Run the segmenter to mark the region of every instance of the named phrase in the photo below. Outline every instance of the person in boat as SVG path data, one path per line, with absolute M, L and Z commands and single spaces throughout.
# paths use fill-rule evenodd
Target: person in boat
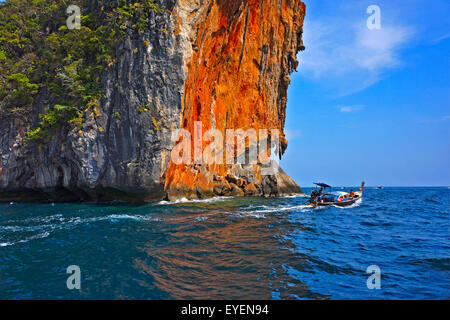
M 310 202 L 314 203 L 318 202 L 318 196 L 319 194 L 317 190 L 312 190 L 310 198 Z
M 355 194 L 352 189 L 351 189 L 349 194 L 350 198 L 351 199 L 355 198 Z
M 321 202 L 322 204 L 323 200 L 323 196 L 322 198 L 323 194 L 323 187 L 321 187 L 318 193 L 318 197 L 317 198 L 318 202 Z

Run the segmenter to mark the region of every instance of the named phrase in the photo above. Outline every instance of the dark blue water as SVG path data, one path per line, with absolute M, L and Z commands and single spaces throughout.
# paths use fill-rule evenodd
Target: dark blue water
M 203 202 L 168 204 L 162 203 L 144 206 L 67 204 L 0 204 L 0 299 L 275 299 L 450 299 L 450 269 L 449 188 L 387 188 L 380 190 L 368 188 L 361 203 L 345 209 L 335 207 L 316 209 L 300 205 L 306 198 L 258 199 L 226 199 Z M 79 265 L 81 272 L 81 290 L 69 290 L 66 285 L 67 275 L 66 270 L 69 265 Z M 381 270 L 381 289 L 368 290 L 366 282 L 368 277 L 366 270 L 369 265 L 377 265 Z

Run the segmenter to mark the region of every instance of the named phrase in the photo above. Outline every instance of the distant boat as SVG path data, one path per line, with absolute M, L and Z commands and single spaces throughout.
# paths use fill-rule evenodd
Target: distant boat
M 310 203 L 309 204 L 314 207 L 321 206 L 325 206 L 334 205 L 342 207 L 348 206 L 354 204 L 358 200 L 362 198 L 365 182 L 363 181 L 358 191 L 351 194 L 346 192 L 340 192 L 342 191 L 320 193 L 320 191 L 314 190 L 311 193 L 310 199 L 309 199 L 302 204 Z M 313 183 L 325 191 L 331 189 L 332 187 L 324 183 Z
M 382 186 L 378 186 L 377 189 L 383 189 L 383 187 Z

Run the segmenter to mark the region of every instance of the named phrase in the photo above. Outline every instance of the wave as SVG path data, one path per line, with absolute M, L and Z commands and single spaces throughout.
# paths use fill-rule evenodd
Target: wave
M 302 198 L 309 197 L 309 195 L 305 194 L 297 194 L 293 195 L 289 195 L 278 197 L 276 198 Z
M 345 207 L 334 205 L 331 206 L 342 209 L 347 209 L 359 207 L 362 203 L 362 198 L 359 199 L 353 204 Z
M 325 210 L 330 207 L 322 206 L 314 207 L 310 205 L 305 205 L 301 204 L 301 205 L 286 206 L 286 205 L 273 206 L 269 206 L 263 205 L 247 209 L 241 210 L 238 213 L 247 215 L 273 213 L 290 211 L 301 212 L 312 212 Z M 351 205 L 346 207 L 342 207 L 333 205 L 335 207 L 340 209 L 355 208 L 362 204 L 362 199 L 358 199 L 355 203 Z
M 244 217 L 252 217 L 258 219 L 262 219 L 266 218 L 265 214 L 264 213 L 260 213 L 249 211 L 239 211 L 235 213 L 232 215 L 239 218 Z
M 30 218 L 22 220 L 10 220 L 6 222 L 6 224 L 17 223 L 25 223 L 34 222 L 43 223 L 41 222 L 48 223 L 57 220 L 62 223 L 58 224 L 54 224 L 31 226 L 24 226 L 6 225 L 0 226 L 0 230 L 11 231 L 32 231 L 37 228 L 52 227 L 59 225 L 70 224 L 90 223 L 90 222 L 121 220 L 148 221 L 157 221 L 161 220 L 155 217 L 139 215 L 119 214 L 112 214 L 107 216 L 92 217 L 88 218 L 83 218 L 78 216 L 65 218 L 61 215 L 57 215 L 44 217 L 40 217 Z
M 168 205 L 184 203 L 208 203 L 224 201 L 235 199 L 244 199 L 240 197 L 226 196 L 215 196 L 217 197 L 213 197 L 206 199 L 191 199 L 183 198 L 173 201 L 167 201 L 163 200 L 155 204 L 160 205 Z M 308 195 L 304 194 L 299 194 L 295 195 L 290 195 L 282 196 L 274 198 L 275 199 L 282 199 L 287 198 L 285 199 L 302 198 L 309 197 Z
M 298 211 L 302 212 L 309 211 L 314 207 L 307 205 L 283 206 L 278 206 L 274 207 L 262 205 L 263 206 L 256 207 L 259 209 L 253 210 L 242 210 L 237 213 L 239 213 L 248 215 L 255 214 L 259 214 L 279 212 L 290 211 Z
M 229 200 L 235 198 L 233 197 L 225 197 L 221 196 L 223 197 L 214 197 L 206 199 L 192 199 L 182 198 L 175 201 L 161 201 L 156 204 L 158 205 L 170 205 L 184 203 L 207 203 L 223 201 Z
M 48 237 L 50 234 L 50 232 L 46 231 L 45 232 L 34 235 L 27 238 L 23 239 L 13 242 L 4 242 L 0 243 L 0 247 L 3 247 L 12 246 L 16 244 L 29 242 L 30 241 L 35 239 L 39 239 Z
M 160 221 L 160 219 L 155 217 L 139 215 L 119 214 L 112 214 L 107 216 L 93 217 L 89 218 L 75 217 L 65 218 L 61 215 L 57 215 L 44 217 L 37 217 L 25 219 L 20 221 L 12 220 L 5 222 L 8 223 L 16 223 L 16 225 L 4 225 L 0 226 L 0 236 L 4 237 L 6 235 L 21 232 L 38 232 L 35 234 L 16 241 L 8 241 L 0 243 L 0 247 L 6 247 L 21 243 L 25 243 L 32 240 L 46 238 L 55 230 L 60 230 L 69 229 L 79 225 L 104 221 L 114 222 L 118 220 L 130 220 L 138 222 L 156 221 Z M 45 223 L 32 226 L 17 225 L 17 223 L 31 223 L 29 222 Z M 49 222 L 55 222 L 50 224 Z

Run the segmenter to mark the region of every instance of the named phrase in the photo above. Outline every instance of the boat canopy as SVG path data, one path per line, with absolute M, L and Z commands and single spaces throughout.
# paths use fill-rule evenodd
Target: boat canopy
M 333 188 L 329 185 L 324 183 L 313 183 L 316 185 L 320 187 L 327 188 Z

